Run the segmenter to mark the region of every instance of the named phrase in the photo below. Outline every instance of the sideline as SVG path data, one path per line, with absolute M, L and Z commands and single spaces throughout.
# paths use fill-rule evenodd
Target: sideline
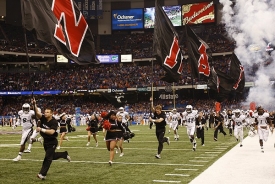
M 262 183 L 267 184 L 275 184 L 275 158 L 274 160 L 275 150 L 274 146 L 275 138 L 275 133 L 272 135 L 270 132 L 267 142 L 264 142 L 264 153 L 262 153 L 259 144 L 259 138 L 257 134 L 255 137 L 246 137 L 243 142 L 243 148 L 238 144 L 229 151 L 215 162 L 208 168 L 189 183 L 190 184 L 200 184 L 204 183 L 219 184 L 258 184 Z

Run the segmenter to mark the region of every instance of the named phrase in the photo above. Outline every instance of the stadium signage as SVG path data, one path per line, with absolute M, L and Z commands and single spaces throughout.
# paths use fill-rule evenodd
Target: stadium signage
M 131 16 L 119 15 L 114 15 L 116 19 L 127 19 L 125 20 L 130 19 L 134 19 L 135 16 Z
M 117 10 L 112 10 L 112 30 L 117 30 L 134 29 L 143 29 L 143 23 L 144 25 L 143 16 L 143 9 L 139 8 L 141 9 L 135 9 Z
M 147 87 L 142 87 L 144 88 L 137 88 L 137 91 L 146 91 L 147 93 Z
M 172 95 L 174 94 L 160 94 L 159 99 L 164 100 L 171 100 L 175 98 L 176 99 L 180 98 L 179 97 L 179 95 L 178 94 Z
M 122 93 L 127 91 L 127 89 L 125 88 L 123 89 L 108 89 L 108 93 Z

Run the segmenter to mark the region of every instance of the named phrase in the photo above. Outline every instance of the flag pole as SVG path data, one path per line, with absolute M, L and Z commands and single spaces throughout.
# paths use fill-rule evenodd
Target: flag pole
M 151 60 L 152 64 L 151 73 L 151 98 L 149 112 L 149 114 L 150 112 L 149 117 L 152 117 L 152 111 L 154 98 L 153 97 L 153 60 Z M 153 123 L 154 122 L 150 122 L 149 124 L 149 128 L 152 129 Z
M 22 22 L 24 33 L 24 39 L 25 43 L 26 55 L 28 65 L 28 69 L 29 81 L 30 79 L 29 83 L 31 91 L 31 97 L 33 100 L 33 77 L 31 76 L 30 67 L 30 63 L 29 56 L 28 47 L 26 31 L 24 19 L 24 5 L 23 1 L 25 0 L 21 0 L 21 8 Z
M 174 110 L 176 108 L 175 99 L 175 90 L 174 81 L 173 84 L 173 98 Z

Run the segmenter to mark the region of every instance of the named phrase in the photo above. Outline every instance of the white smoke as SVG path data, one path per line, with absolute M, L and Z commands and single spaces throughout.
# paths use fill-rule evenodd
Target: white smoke
M 250 89 L 248 97 L 246 100 L 246 105 L 253 101 L 258 105 L 262 104 L 264 108 L 270 108 L 274 104 L 275 96 L 270 81 L 275 79 L 275 74 L 274 69 L 275 65 L 275 56 L 273 52 L 271 56 L 273 58 L 274 62 L 271 62 L 268 66 L 264 66 L 266 61 L 269 57 L 265 50 L 268 42 L 275 44 L 275 28 L 274 24 L 275 12 L 275 0 L 236 0 L 235 6 L 232 6 L 232 2 L 228 0 L 220 0 L 220 2 L 223 6 L 222 13 L 222 20 L 225 24 L 228 36 L 235 40 L 236 46 L 235 53 L 245 68 L 245 72 L 246 81 L 250 81 L 256 83 L 254 87 Z M 259 69 L 255 71 L 255 67 Z

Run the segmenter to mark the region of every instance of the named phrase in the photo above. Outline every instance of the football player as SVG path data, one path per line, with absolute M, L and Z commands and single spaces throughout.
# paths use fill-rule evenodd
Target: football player
M 16 162 L 20 160 L 21 160 L 22 154 L 25 148 L 25 144 L 30 141 L 30 136 L 32 135 L 33 131 L 33 122 L 34 116 L 35 114 L 33 110 L 30 110 L 30 106 L 28 103 L 24 103 L 22 106 L 22 111 L 21 109 L 18 113 L 19 118 L 15 125 L 14 124 L 13 129 L 19 125 L 21 124 L 22 126 L 22 135 L 21 139 L 19 152 L 17 157 L 12 160 Z
M 179 140 L 178 129 L 178 122 L 181 118 L 180 114 L 178 113 L 176 109 L 173 109 L 168 118 L 168 119 L 171 124 L 171 128 L 173 129 L 174 133 L 174 139 L 178 141 Z
M 237 108 L 234 112 L 234 116 L 233 114 L 232 119 L 234 123 L 234 136 L 235 136 L 237 141 L 240 140 L 240 147 L 244 146 L 242 145 L 243 137 L 243 126 L 245 123 L 246 116 L 240 113 L 242 112 L 238 109 Z
M 196 140 L 194 136 L 196 127 L 196 117 L 198 113 L 198 111 L 197 110 L 193 110 L 193 109 L 192 105 L 187 105 L 186 107 L 186 111 L 182 113 L 183 118 L 187 127 L 187 133 L 189 137 L 190 141 L 193 145 L 193 151 L 197 150 L 196 149 Z
M 255 121 L 255 125 L 258 130 L 259 140 L 260 145 L 261 149 L 261 152 L 264 153 L 263 142 L 264 139 L 265 143 L 268 139 L 269 133 L 269 127 L 272 133 L 273 132 L 274 126 L 270 120 L 269 115 L 269 113 L 265 112 L 264 111 L 263 107 L 259 106 L 257 109 L 257 111 L 254 115 Z

